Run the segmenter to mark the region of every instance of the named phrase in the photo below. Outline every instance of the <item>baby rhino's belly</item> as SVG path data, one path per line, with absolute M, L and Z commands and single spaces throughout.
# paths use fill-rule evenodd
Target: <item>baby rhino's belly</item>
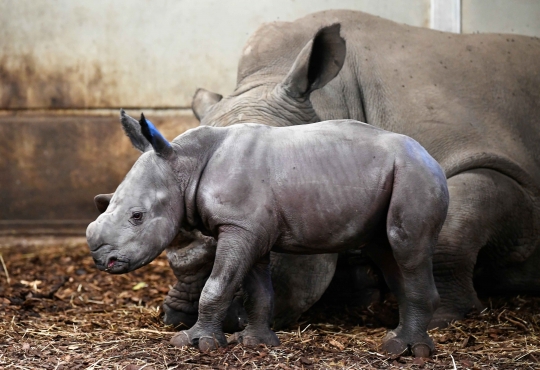
M 376 156 L 370 151 L 357 153 L 360 149 L 347 151 L 335 149 L 334 153 L 325 153 L 321 150 L 316 151 L 313 155 L 302 159 L 292 170 L 290 165 L 283 170 L 280 178 L 272 189 L 275 206 L 279 213 L 278 239 L 275 245 L 276 250 L 292 253 L 331 253 L 353 248 L 358 248 L 369 240 L 385 222 L 392 191 L 393 177 L 393 156 Z
M 331 253 L 352 249 L 357 249 L 369 243 L 378 233 L 385 232 L 386 219 L 389 197 L 383 196 L 373 200 L 367 204 L 345 204 L 341 205 L 334 203 L 325 207 L 314 203 L 317 207 L 308 207 L 282 218 L 285 221 L 280 224 L 279 237 L 273 247 L 275 252 L 306 254 Z

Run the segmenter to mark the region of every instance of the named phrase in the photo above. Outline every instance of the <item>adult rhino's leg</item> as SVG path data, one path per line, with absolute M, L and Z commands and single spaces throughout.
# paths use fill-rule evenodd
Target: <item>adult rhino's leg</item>
M 338 302 L 342 305 L 346 305 L 356 307 L 369 307 L 370 305 L 380 301 L 384 293 L 388 289 L 380 270 L 366 254 L 360 250 L 350 250 L 339 254 L 334 276 L 320 301 L 325 302 Z
M 164 323 L 169 325 L 190 327 L 196 322 L 198 313 L 198 303 L 202 289 L 211 272 L 215 256 L 216 246 L 215 240 L 198 233 L 191 233 L 183 236 L 183 238 L 175 240 L 167 250 L 167 256 L 170 266 L 178 281 L 170 290 L 163 304 L 164 315 Z
M 527 258 L 533 250 L 530 237 L 532 230 L 532 202 L 515 181 L 493 170 L 479 169 L 465 172 L 448 179 L 448 185 L 450 196 L 450 203 L 448 215 L 440 235 L 433 259 L 435 280 L 441 298 L 441 302 L 430 324 L 430 328 L 446 326 L 450 321 L 462 319 L 470 310 L 483 308 L 473 285 L 473 276 L 478 254 L 482 250 L 477 271 L 482 276 L 502 277 L 502 265 L 509 266 Z M 491 280 L 489 285 L 496 284 L 496 280 Z
M 167 250 L 168 261 L 178 281 L 168 293 L 163 305 L 165 324 L 190 328 L 197 322 L 198 314 L 199 299 L 203 288 L 212 270 L 217 245 L 215 239 L 203 235 L 199 232 L 184 233 L 182 239 L 175 240 Z M 236 296 L 228 310 L 227 315 L 223 323 L 223 331 L 232 333 L 244 329 L 247 323 L 247 315 L 243 307 L 241 291 L 238 291 Z
M 294 324 L 301 314 L 308 310 L 312 305 L 318 301 L 330 283 L 335 272 L 338 255 L 334 254 L 304 255 L 296 255 L 275 253 L 271 253 L 271 261 L 272 281 L 275 293 L 275 301 L 273 329 L 277 330 Z
M 475 270 L 475 275 L 474 279 L 475 287 L 481 295 L 488 294 L 505 295 L 532 294 L 536 295 L 540 294 L 540 229 L 536 227 L 536 233 L 532 233 L 533 229 L 525 229 L 522 236 L 509 241 L 513 243 L 510 249 L 502 250 L 496 246 L 490 246 L 481 250 Z M 531 234 L 526 232 L 531 230 Z

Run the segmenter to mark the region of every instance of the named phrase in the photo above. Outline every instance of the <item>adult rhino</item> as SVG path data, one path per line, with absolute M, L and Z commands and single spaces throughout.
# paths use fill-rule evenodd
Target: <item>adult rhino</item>
M 403 25 L 360 12 L 335 10 L 311 14 L 294 22 L 274 22 L 261 26 L 245 45 L 239 64 L 237 86 L 228 98 L 201 89 L 195 94 L 192 107 L 202 125 L 225 126 L 241 122 L 254 122 L 280 126 L 304 124 L 321 120 L 349 118 L 413 137 L 440 163 L 447 176 L 451 199 L 448 217 L 440 235 L 434 258 L 434 275 L 442 301 L 433 319 L 432 327 L 460 318 L 471 309 L 481 307 L 473 283 L 473 278 L 478 289 L 491 292 L 539 293 L 540 286 L 540 188 L 540 39 L 532 37 L 488 34 L 459 35 Z M 288 260 L 277 263 L 280 273 L 276 286 L 285 289 L 281 296 L 293 296 L 307 288 L 321 291 L 328 279 L 297 279 L 294 285 L 286 283 L 297 269 Z M 327 258 L 321 261 L 329 272 L 335 259 Z
M 532 37 L 488 34 L 458 35 L 403 25 L 360 12 L 339 10 L 314 13 L 293 22 L 274 22 L 261 26 L 248 41 L 239 62 L 237 86 L 228 98 L 200 89 L 194 96 L 192 107 L 202 125 L 223 126 L 241 122 L 252 122 L 278 126 L 294 125 L 332 119 L 353 119 L 413 137 L 440 163 L 448 179 L 450 202 L 448 216 L 440 235 L 434 257 L 434 274 L 441 301 L 430 326 L 441 326 L 451 320 L 460 319 L 471 309 L 481 307 L 474 286 L 485 292 L 539 293 L 540 286 L 540 172 L 540 39 Z M 276 317 L 278 325 L 289 323 L 316 301 L 325 290 L 334 272 L 337 256 L 300 256 L 295 260 L 283 260 L 274 253 L 273 273 L 276 296 Z M 181 314 L 175 305 L 186 284 L 178 284 L 165 301 L 166 321 L 172 322 Z M 186 281 L 189 277 L 178 268 L 177 275 Z M 175 260 L 173 252 L 168 255 Z

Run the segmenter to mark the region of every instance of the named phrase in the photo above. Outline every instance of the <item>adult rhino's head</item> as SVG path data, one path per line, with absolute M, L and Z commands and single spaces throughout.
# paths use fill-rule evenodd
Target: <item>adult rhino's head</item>
M 291 66 L 289 58 L 290 50 L 272 46 L 267 46 L 263 55 L 261 44 L 267 39 L 264 35 L 257 35 L 246 45 L 239 69 L 239 82 L 234 92 L 227 98 L 203 89 L 198 89 L 193 98 L 192 107 L 194 114 L 200 121 L 201 125 L 226 126 L 236 123 L 247 122 L 259 123 L 274 126 L 286 126 L 309 123 L 320 121 L 310 101 L 310 96 L 313 91 L 322 88 L 339 73 L 345 61 L 346 51 L 345 41 L 340 35 L 340 24 L 333 24 L 318 31 L 302 48 Z
M 178 179 L 173 170 L 174 151 L 171 145 L 142 114 L 139 122 L 128 116 L 122 110 L 121 115 L 122 123 L 132 141 L 139 139 L 139 149 L 144 152 L 136 162 L 114 194 L 100 195 L 95 197 L 96 206 L 103 212 L 97 219 L 88 226 L 86 234 L 91 253 L 98 268 L 113 273 L 126 273 L 149 263 L 167 247 L 178 233 L 183 215 L 184 206 Z

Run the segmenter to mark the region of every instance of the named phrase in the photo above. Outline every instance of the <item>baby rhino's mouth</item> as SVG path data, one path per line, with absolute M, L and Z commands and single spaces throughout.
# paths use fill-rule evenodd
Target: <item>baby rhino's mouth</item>
M 113 268 L 116 263 L 119 260 L 115 257 L 111 257 L 108 262 L 107 265 L 107 269 L 109 269 Z
M 110 273 L 117 274 L 128 272 L 129 267 L 129 263 L 127 260 L 121 259 L 115 256 L 112 256 L 107 259 L 105 271 Z

